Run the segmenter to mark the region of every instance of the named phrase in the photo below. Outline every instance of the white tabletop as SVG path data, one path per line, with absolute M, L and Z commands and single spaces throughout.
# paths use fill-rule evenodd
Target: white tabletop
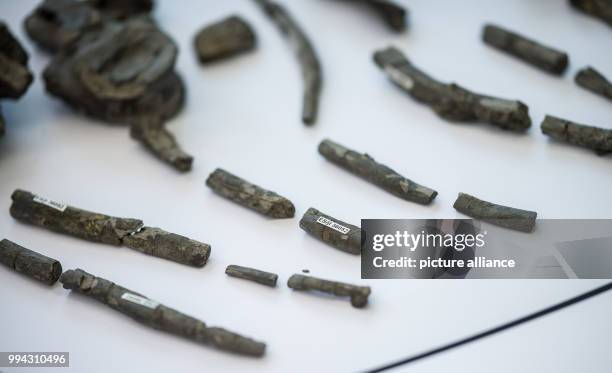
M 363 218 L 459 218 L 451 205 L 460 191 L 499 203 L 537 211 L 542 218 L 612 218 L 612 160 L 572 146 L 551 142 L 538 130 L 545 113 L 611 129 L 612 104 L 574 84 L 573 75 L 588 64 L 612 78 L 612 28 L 570 8 L 566 1 L 404 1 L 411 11 L 409 31 L 400 35 L 390 32 L 378 17 L 342 1 L 298 0 L 284 2 L 308 32 L 321 57 L 325 78 L 319 120 L 312 129 L 300 122 L 302 84 L 295 58 L 276 28 L 251 1 L 158 1 L 154 17 L 181 47 L 177 67 L 187 86 L 186 108 L 168 126 L 195 160 L 193 171 L 182 175 L 154 158 L 129 137 L 128 128 L 106 125 L 75 114 L 59 100 L 45 94 L 40 73 L 49 60 L 23 33 L 22 20 L 38 1 L 13 0 L 0 3 L 0 18 L 5 19 L 31 55 L 30 66 L 37 78 L 20 102 L 2 102 L 8 133 L 0 141 L 0 236 L 60 260 L 65 269 L 82 268 L 208 322 L 265 341 L 269 347 L 263 360 L 234 356 L 146 328 L 107 307 L 57 286 L 50 288 L 1 268 L 0 351 L 70 351 L 70 372 L 144 371 L 148 372 L 257 371 L 358 371 L 384 364 L 520 316 L 598 286 L 604 281 L 570 280 L 497 281 L 361 280 L 359 258 L 334 250 L 306 235 L 298 226 L 299 217 L 311 206 L 355 225 Z M 606 294 L 478 343 L 403 368 L 407 371 L 534 372 L 607 372 L 612 364 L 610 341 L 612 296 Z M 87 242 L 16 222 L 8 213 L 11 192 L 19 187 L 74 206 L 117 216 L 139 218 L 148 224 L 212 244 L 211 260 L 203 269 L 194 269 L 122 248 Z M 372 62 L 372 51 L 389 45 L 400 47 L 414 63 L 433 76 L 487 94 L 523 100 L 529 107 L 534 127 L 525 135 L 510 134 L 485 124 L 451 124 L 395 88 Z M 432 206 L 422 206 L 398 199 L 325 161 L 317 152 L 317 143 L 326 137 L 370 155 L 408 177 L 440 192 Z M 244 16 L 258 33 L 257 51 L 207 67 L 198 65 L 191 42 L 198 28 L 235 12 Z M 205 178 L 218 166 L 291 199 L 298 208 L 294 219 L 272 221 L 215 195 L 204 184 Z M 553 77 L 481 43 L 481 27 L 489 20 L 569 52 L 570 66 L 564 77 Z M 312 275 L 372 286 L 371 305 L 360 311 L 345 302 L 292 291 L 285 286 L 289 275 L 308 268 Z M 278 289 L 270 289 L 224 275 L 228 264 L 251 266 L 280 274 Z

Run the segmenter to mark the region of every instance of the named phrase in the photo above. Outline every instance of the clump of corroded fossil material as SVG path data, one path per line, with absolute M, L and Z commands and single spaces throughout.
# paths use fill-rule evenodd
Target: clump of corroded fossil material
M 603 75 L 593 68 L 591 67 L 587 67 L 582 69 L 576 74 L 575 78 L 575 82 L 582 87 L 592 92 L 602 96 L 612 101 L 612 83 L 606 79 Z
M 300 228 L 316 238 L 339 250 L 349 253 L 357 255 L 361 254 L 361 229 L 358 227 L 334 218 L 321 212 L 314 208 L 309 208 L 304 214 L 299 223 Z
M 308 276 L 297 274 L 293 274 L 288 281 L 288 287 L 300 291 L 318 291 L 340 297 L 350 297 L 351 306 L 358 308 L 366 307 L 371 290 L 369 286 L 360 286 Z
M 0 21 L 0 98 L 5 98 L 16 99 L 22 96 L 26 92 L 32 81 L 33 77 L 27 66 L 28 56 L 26 52 L 17 40 L 11 33 L 6 24 Z M 0 108 L 0 137 L 4 135 L 5 129 L 5 124 Z
M 570 0 L 570 4 L 577 9 L 583 12 L 592 16 L 600 19 L 605 22 L 612 27 L 612 2 L 609 0 Z
M 271 287 L 275 287 L 278 279 L 278 275 L 276 274 L 252 268 L 235 265 L 230 265 L 226 267 L 225 273 L 229 276 L 243 279 L 255 282 L 256 283 Z
M 0 263 L 12 269 L 25 275 L 48 285 L 53 285 L 59 278 L 62 272 L 62 268 L 61 263 L 57 260 L 43 255 L 23 247 L 4 238 L 0 243 Z
M 612 152 L 612 130 L 577 123 L 547 115 L 541 125 L 541 129 L 544 134 L 549 136 L 554 139 L 560 141 L 565 142 L 592 150 L 599 155 L 604 155 Z
M 378 163 L 371 157 L 367 154 L 363 154 L 356 152 L 330 140 L 326 139 L 321 142 L 318 147 L 319 153 L 331 162 L 368 181 L 376 185 L 402 199 L 422 204 L 430 204 L 436 196 L 437 192 L 402 176 L 393 170 L 386 166 Z
M 206 181 L 206 185 L 222 196 L 227 198 L 243 206 L 272 218 L 292 218 L 295 213 L 295 208 L 292 202 L 286 198 L 279 195 L 274 192 L 267 190 L 238 177 L 222 169 L 218 168 L 212 173 L 211 173 Z
M 146 13 L 152 8 L 152 2 L 136 0 L 124 2 L 107 1 L 46 0 L 26 19 L 26 29 L 31 37 L 44 48 L 57 53 L 43 73 L 47 91 L 51 94 L 60 98 L 77 111 L 106 122 L 131 126 L 131 135 L 159 158 L 181 171 L 191 170 L 193 158 L 182 150 L 171 133 L 166 130 L 164 124 L 182 109 L 185 92 L 183 83 L 174 69 L 178 50 L 176 45 Z
M 256 36 L 250 25 L 244 20 L 237 16 L 232 16 L 223 20 L 205 27 L 197 33 L 194 42 L 196 52 L 201 63 L 207 63 L 216 61 L 255 49 L 256 40 Z
M 569 59 L 566 53 L 541 44 L 516 33 L 507 30 L 495 25 L 485 25 L 483 33 L 483 41 L 487 44 L 497 49 L 514 56 L 530 64 L 550 73 L 557 75 L 563 74 L 567 67 Z
M 141 220 L 115 217 L 88 211 L 55 202 L 22 190 L 16 190 L 11 197 L 13 202 L 10 208 L 10 213 L 12 217 L 22 222 L 45 228 L 56 232 L 96 242 L 120 246 L 122 245 L 143 253 L 190 266 L 201 267 L 205 265 L 210 255 L 211 249 L 209 245 L 173 233 L 167 232 L 158 228 L 146 227 Z
M 304 32 L 285 7 L 275 2 L 268 0 L 254 0 L 264 11 L 290 41 L 294 48 L 301 67 L 304 87 L 302 118 L 303 123 L 310 125 L 315 123 L 317 117 L 319 102 L 322 86 L 322 69 L 319 60 L 312 44 Z
M 62 274 L 60 280 L 64 288 L 86 295 L 100 302 L 146 326 L 185 338 L 201 344 L 208 345 L 227 352 L 256 357 L 264 356 L 266 345 L 262 343 L 222 328 L 208 326 L 203 322 L 157 302 L 103 278 L 92 275 L 80 269 L 69 270 Z
M 528 107 L 520 101 L 503 99 L 484 95 L 472 92 L 454 83 L 448 84 L 442 83 L 430 77 L 410 63 L 404 55 L 396 48 L 390 47 L 374 53 L 374 61 L 386 73 L 393 83 L 398 86 L 416 100 L 428 105 L 441 117 L 449 121 L 462 122 L 479 120 L 507 130 L 518 131 L 526 131 L 531 125 L 531 120 L 528 113 Z
M 537 214 L 536 212 L 519 209 L 500 205 L 481 200 L 473 196 L 464 193 L 460 193 L 453 206 L 456 210 L 473 218 L 481 220 L 503 227 L 524 232 L 532 232 L 535 226 Z
M 385 22 L 393 31 L 402 32 L 406 29 L 407 25 L 406 19 L 408 15 L 408 10 L 393 1 L 387 0 L 359 0 L 355 1 L 347 1 L 345 2 L 362 3 L 364 4 L 382 17 Z

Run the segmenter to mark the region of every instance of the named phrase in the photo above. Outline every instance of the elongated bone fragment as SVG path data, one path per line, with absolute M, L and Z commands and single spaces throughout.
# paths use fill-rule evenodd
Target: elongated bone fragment
M 593 68 L 591 67 L 586 67 L 581 70 L 576 74 L 575 78 L 575 82 L 582 87 L 592 92 L 602 96 L 612 101 L 612 83 L 606 79 L 603 75 Z
M 162 123 L 153 120 L 151 121 L 144 121 L 140 123 L 134 123 L 130 128 L 130 136 L 144 145 L 149 151 L 160 159 L 169 164 L 179 171 L 186 172 L 191 170 L 193 162 L 193 157 L 182 150 L 175 138 L 165 127 Z
M 209 245 L 192 240 L 182 236 L 164 231 L 158 228 L 144 227 L 142 220 L 120 218 L 83 210 L 63 204 L 55 202 L 22 190 L 16 190 L 12 195 L 13 202 L 10 208 L 11 216 L 19 221 L 48 229 L 53 231 L 96 242 L 104 243 L 118 246 L 123 245 L 146 254 L 170 260 L 179 263 L 199 267 L 204 266 L 209 258 L 211 250 Z
M 379 15 L 380 15 L 385 22 L 389 27 L 391 29 L 396 32 L 403 32 L 406 28 L 407 24 L 406 20 L 408 13 L 407 9 L 396 3 L 390 0 L 348 0 L 350 1 L 343 0 L 347 3 L 363 3 Z
M 165 231 L 159 228 L 148 227 L 144 227 L 137 231 L 123 238 L 123 245 L 127 247 L 149 255 L 196 267 L 201 267 L 205 265 L 210 255 L 210 246 L 183 236 Z
M 309 208 L 304 214 L 299 224 L 302 229 L 316 238 L 339 250 L 349 253 L 357 255 L 361 254 L 361 229 L 358 227 L 334 218 L 321 212 L 314 208 Z
M 531 125 L 531 120 L 528 113 L 528 107 L 520 101 L 503 99 L 484 95 L 472 92 L 454 83 L 444 84 L 430 77 L 410 63 L 398 49 L 391 47 L 375 52 L 374 62 L 386 72 L 391 81 L 405 91 L 417 101 L 427 104 L 441 117 L 447 120 L 456 122 L 477 121 L 486 122 L 501 128 L 516 131 L 526 131 Z
M 197 54 L 201 63 L 208 63 L 253 50 L 255 47 L 256 39 L 255 34 L 250 25 L 244 20 L 237 16 L 231 16 L 221 21 L 205 27 L 199 31 L 196 35 L 194 43 Z
M 238 177 L 222 169 L 218 168 L 212 173 L 211 173 L 206 181 L 206 185 L 222 196 L 227 198 L 243 206 L 272 218 L 292 218 L 295 213 L 295 208 L 292 202 L 286 198 L 279 195 L 274 192 L 267 190 Z
M 226 267 L 225 273 L 230 276 L 239 278 L 255 282 L 266 286 L 275 287 L 277 282 L 278 276 L 277 274 L 272 273 L 252 268 L 235 265 L 230 265 Z
M 288 287 L 300 291 L 318 291 L 333 295 L 340 297 L 350 297 L 351 306 L 358 308 L 366 307 L 371 290 L 369 286 L 360 286 L 334 281 L 327 280 L 299 274 L 293 274 L 288 281 Z
M 62 268 L 61 263 L 57 260 L 43 255 L 23 247 L 4 238 L 0 243 L 0 263 L 14 270 L 48 285 L 53 285 L 59 278 L 62 272 Z
M 66 271 L 61 277 L 60 281 L 65 289 L 69 289 L 90 297 L 129 317 L 146 326 L 185 338 L 204 345 L 209 345 L 218 349 L 238 354 L 256 357 L 262 357 L 265 352 L 265 344 L 218 327 L 209 327 L 204 322 L 182 313 L 114 283 L 103 278 L 92 275 L 80 269 Z
M 593 150 L 599 155 L 603 155 L 612 152 L 612 130 L 577 123 L 547 115 L 541 125 L 542 132 L 547 135 L 556 140 L 568 143 Z
M 264 11 L 290 41 L 294 48 L 301 67 L 304 86 L 302 121 L 308 125 L 314 124 L 317 117 L 319 102 L 322 86 L 322 71 L 320 63 L 314 48 L 306 35 L 298 24 L 284 6 L 269 0 L 254 0 Z
M 518 34 L 494 25 L 485 25 L 483 33 L 483 41 L 487 44 L 497 49 L 514 56 L 530 64 L 550 73 L 558 75 L 563 74 L 567 67 L 569 59 L 566 53 L 541 44 Z
M 456 210 L 468 216 L 494 224 L 503 227 L 524 232 L 531 232 L 535 227 L 537 212 L 530 211 L 499 205 L 481 200 L 473 196 L 464 193 L 460 193 L 453 206 Z
M 431 203 L 438 193 L 431 189 L 418 184 L 402 176 L 393 170 L 386 166 L 378 163 L 371 157 L 367 154 L 358 153 L 339 144 L 326 139 L 321 142 L 318 147 L 319 153 L 331 162 L 372 183 L 400 198 L 425 205 Z
M 612 27 L 612 1 L 608 0 L 570 0 L 571 5 L 577 9 L 585 13 L 597 18 L 605 22 Z

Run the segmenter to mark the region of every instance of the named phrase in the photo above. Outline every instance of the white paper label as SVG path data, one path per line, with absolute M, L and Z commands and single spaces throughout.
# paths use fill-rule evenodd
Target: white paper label
M 121 297 L 121 298 L 130 302 L 135 303 L 148 308 L 152 309 L 156 309 L 159 305 L 160 303 L 140 296 L 135 294 L 125 292 Z
M 38 196 L 34 196 L 33 201 L 47 206 L 62 212 L 64 212 L 68 206 L 66 204 L 62 204 L 54 201 L 52 201 L 46 198 Z
M 409 91 L 414 87 L 414 81 L 410 77 L 403 73 L 398 69 L 390 65 L 385 67 L 385 70 L 389 76 L 391 80 L 397 84 L 401 87 Z
M 350 228 L 344 226 L 324 217 L 320 217 L 317 219 L 317 223 L 321 224 L 337 231 L 343 234 L 348 234 L 346 233 L 350 232 Z

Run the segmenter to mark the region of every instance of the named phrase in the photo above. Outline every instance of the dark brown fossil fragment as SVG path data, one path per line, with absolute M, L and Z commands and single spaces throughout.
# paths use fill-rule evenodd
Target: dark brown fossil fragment
M 1 263 L 14 270 L 48 285 L 53 285 L 59 278 L 62 272 L 62 268 L 60 262 L 54 259 L 25 248 L 4 238 L 0 243 L 0 263 Z
M 299 224 L 302 229 L 316 238 L 339 250 L 349 253 L 357 255 L 361 254 L 361 230 L 359 227 L 349 224 L 325 214 L 314 208 L 309 208 L 304 214 Z
M 19 221 L 48 229 L 53 231 L 96 242 L 104 243 L 118 246 L 122 245 L 147 254 L 183 264 L 199 267 L 205 266 L 211 250 L 209 245 L 192 240 L 182 236 L 164 231 L 158 228 L 145 227 L 141 220 L 121 218 L 91 212 L 48 200 L 23 190 L 16 190 L 11 197 L 13 202 L 10 208 L 11 216 Z
M 429 106 L 441 117 L 452 122 L 479 121 L 486 122 L 506 130 L 525 131 L 531 126 L 531 120 L 528 113 L 528 107 L 520 101 L 503 99 L 484 95 L 472 92 L 454 83 L 444 84 L 430 77 L 410 63 L 398 49 L 391 47 L 378 51 L 374 55 L 374 61 L 387 74 L 391 81 L 405 91 L 416 100 Z
M 612 130 L 577 123 L 547 115 L 541 125 L 542 132 L 547 135 L 556 140 L 568 143 L 593 150 L 599 155 L 607 154 L 612 152 Z
M 256 357 L 264 356 L 266 344 L 240 335 L 222 328 L 207 326 L 204 322 L 182 313 L 114 283 L 103 278 L 94 276 L 80 269 L 75 270 L 69 270 L 62 274 L 60 281 L 65 289 L 69 289 L 88 296 L 133 319 L 146 326 L 188 339 L 200 344 L 209 345 L 218 349 L 238 354 Z
M 363 3 L 381 16 L 385 22 L 393 31 L 402 32 L 406 29 L 406 20 L 408 12 L 405 8 L 394 2 L 389 0 L 352 0 L 344 1 L 348 3 Z
M 54 53 L 59 51 L 75 41 L 85 32 L 91 30 L 101 27 L 103 20 L 103 16 L 98 10 L 94 9 L 88 1 L 64 0 L 44 0 L 31 14 L 27 16 L 24 23 L 26 32 L 41 48 Z
M 153 21 L 145 17 L 137 17 L 124 22 L 107 21 L 99 30 L 85 33 L 69 48 L 63 49 L 43 72 L 47 91 L 63 100 L 72 107 L 92 117 L 111 123 L 130 124 L 133 128 L 132 137 L 140 141 L 157 156 L 181 171 L 189 170 L 193 159 L 181 150 L 172 136 L 163 128 L 164 122 L 177 114 L 183 106 L 184 96 L 183 83 L 174 70 L 177 48 L 173 41 L 158 28 Z
M 592 16 L 600 19 L 605 22 L 612 27 L 612 1 L 608 0 L 570 0 L 571 5 L 577 9 L 582 11 Z
M 154 4 L 153 0 L 90 0 L 93 7 L 95 7 L 106 15 L 115 19 L 119 19 L 120 20 L 135 16 L 146 14 L 152 11 Z
M 575 78 L 575 82 L 582 87 L 590 91 L 612 100 L 612 83 L 606 79 L 603 75 L 591 67 L 586 67 L 581 70 L 576 74 Z
M 561 75 L 566 70 L 568 63 L 568 57 L 566 53 L 543 45 L 537 42 L 515 33 L 497 26 L 488 24 L 484 27 L 483 36 L 483 41 L 490 46 L 514 56 L 526 62 L 552 74 Z
M 252 268 L 235 265 L 230 265 L 226 267 L 225 273 L 230 276 L 248 280 L 264 285 L 272 287 L 276 286 L 278 275 L 276 274 Z
M 200 62 L 205 63 L 212 62 L 252 50 L 255 48 L 256 38 L 251 26 L 244 20 L 237 16 L 231 16 L 221 21 L 205 27 L 197 33 L 194 42 L 196 51 L 199 58 Z
M 222 169 L 218 168 L 212 173 L 211 173 L 206 181 L 206 185 L 219 194 L 241 205 L 272 218 L 292 218 L 295 213 L 295 207 L 291 201 L 271 191 L 262 188 L 236 176 Z
M 436 196 L 437 192 L 407 179 L 388 167 L 378 163 L 371 157 L 367 154 L 358 153 L 330 140 L 323 140 L 319 145 L 318 149 L 320 154 L 324 156 L 327 160 L 372 183 L 400 198 L 422 204 L 430 204 Z
M 473 218 L 481 220 L 503 227 L 524 232 L 529 232 L 533 231 L 536 222 L 537 212 L 518 209 L 495 204 L 485 201 L 464 193 L 459 193 L 458 197 L 453 206 L 458 211 Z
M 322 70 L 319 60 L 312 44 L 304 32 L 284 6 L 269 0 L 254 0 L 278 27 L 281 31 L 290 41 L 294 48 L 301 67 L 304 86 L 302 121 L 308 125 L 314 124 L 317 117 L 319 102 L 322 86 Z
M 327 280 L 299 274 L 293 274 L 288 281 L 288 287 L 301 291 L 318 291 L 333 295 L 340 297 L 350 297 L 351 306 L 358 308 L 366 307 L 371 290 L 369 286 L 360 286 L 339 282 Z
M 0 98 L 5 98 L 16 99 L 22 96 L 26 92 L 32 81 L 33 77 L 27 66 L 28 59 L 28 55 L 17 40 L 11 33 L 6 24 L 0 21 Z M 0 138 L 4 133 L 4 120 L 0 109 Z

